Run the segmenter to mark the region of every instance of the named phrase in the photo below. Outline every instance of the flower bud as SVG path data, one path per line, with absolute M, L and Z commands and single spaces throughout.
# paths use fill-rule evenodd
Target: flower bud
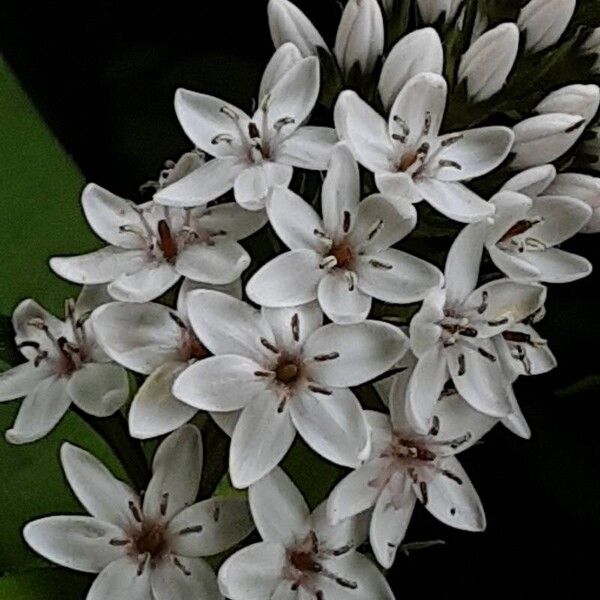
M 526 32 L 526 48 L 531 51 L 537 52 L 545 49 L 559 41 L 573 16 L 576 6 L 576 0 L 531 0 L 521 11 L 517 23 L 522 32 Z
M 452 19 L 455 15 L 458 9 L 461 4 L 461 0 L 417 0 L 417 2 L 422 19 L 427 24 L 435 23 L 444 12 L 446 22 Z
M 600 232 L 600 178 L 581 174 L 571 173 L 565 173 L 557 176 L 555 180 L 546 193 L 546 195 L 555 196 L 566 196 L 580 200 L 584 202 L 593 209 L 591 220 L 582 228 L 581 232 L 586 233 L 595 233 Z
M 304 57 L 318 55 L 318 47 L 327 50 L 327 45 L 317 30 L 304 13 L 288 0 L 270 0 L 268 6 L 268 13 L 269 25 L 272 39 L 276 48 L 287 42 L 295 44 Z
M 504 23 L 485 33 L 475 41 L 463 56 L 459 68 L 459 81 L 466 79 L 467 83 L 467 90 L 470 97 L 477 102 L 489 99 L 503 87 L 515 63 L 519 44 L 519 29 L 512 23 Z
M 538 104 L 535 111 L 541 114 L 554 113 L 564 113 L 572 115 L 579 115 L 585 119 L 588 124 L 596 114 L 600 105 L 600 88 L 596 85 L 584 85 L 576 84 L 567 86 L 553 92 Z
M 516 155 L 511 166 L 518 169 L 523 169 L 551 162 L 561 156 L 573 146 L 584 130 L 585 119 L 578 115 L 571 115 L 563 113 L 551 113 L 532 117 L 525 120 L 514 126 L 515 142 L 512 150 Z
M 382 12 L 377 0 L 349 0 L 343 13 L 337 34 L 335 46 L 335 53 L 339 66 L 346 75 L 350 73 L 354 65 L 358 63 L 362 74 L 370 74 L 379 58 L 383 53 L 384 45 L 384 24 Z
M 600 73 L 600 27 L 595 29 L 594 29 L 582 46 L 582 50 L 584 54 L 596 55 L 596 61 L 592 68 L 594 73 Z

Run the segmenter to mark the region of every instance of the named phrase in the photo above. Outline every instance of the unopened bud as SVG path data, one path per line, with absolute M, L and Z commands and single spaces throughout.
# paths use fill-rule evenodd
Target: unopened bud
M 521 11 L 517 23 L 520 30 L 526 33 L 526 49 L 535 52 L 543 50 L 558 42 L 572 18 L 576 7 L 576 0 L 531 0 Z

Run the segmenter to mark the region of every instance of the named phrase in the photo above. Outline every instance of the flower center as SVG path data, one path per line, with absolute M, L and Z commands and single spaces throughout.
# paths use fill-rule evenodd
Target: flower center
M 133 547 L 136 555 L 144 555 L 148 554 L 152 560 L 160 559 L 168 550 L 168 545 L 165 534 L 165 529 L 163 525 L 159 523 L 152 523 L 144 522 L 139 533 L 133 535 L 132 538 Z
M 285 361 L 278 365 L 275 370 L 276 379 L 282 384 L 287 385 L 294 383 L 298 378 L 300 374 L 300 369 L 299 365 L 293 362 L 289 362 Z
M 518 221 L 511 226 L 498 241 L 495 245 L 504 250 L 514 251 L 521 253 L 528 251 L 542 251 L 547 249 L 547 245 L 538 239 L 530 236 L 522 237 L 536 225 L 542 223 L 544 219 L 540 216 Z
M 313 553 L 301 551 L 292 551 L 289 556 L 289 560 L 294 568 L 301 572 L 311 572 L 315 573 L 320 571 L 321 567 L 314 558 Z
M 347 242 L 345 241 L 335 245 L 330 249 L 329 255 L 335 257 L 337 264 L 336 266 L 341 269 L 350 269 L 354 264 L 356 256 L 353 247 Z

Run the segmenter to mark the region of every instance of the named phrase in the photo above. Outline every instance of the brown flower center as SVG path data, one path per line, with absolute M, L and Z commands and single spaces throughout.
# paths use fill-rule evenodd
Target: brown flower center
M 292 566 L 299 571 L 304 573 L 309 572 L 318 572 L 321 570 L 321 566 L 316 562 L 312 553 L 301 551 L 294 551 L 289 554 L 289 559 Z
M 136 554 L 140 555 L 149 554 L 152 559 L 160 558 L 168 551 L 168 545 L 165 536 L 165 528 L 160 524 L 148 524 L 144 523 L 140 532 L 133 537 L 133 544 L 135 548 Z
M 300 373 L 300 370 L 298 365 L 292 362 L 285 362 L 276 367 L 275 371 L 276 377 L 278 381 L 286 385 L 288 385 L 296 381 Z
M 355 254 L 353 249 L 350 244 L 344 242 L 333 246 L 329 254 L 335 258 L 337 262 L 337 267 L 343 269 L 351 268 L 354 263 L 355 259 Z

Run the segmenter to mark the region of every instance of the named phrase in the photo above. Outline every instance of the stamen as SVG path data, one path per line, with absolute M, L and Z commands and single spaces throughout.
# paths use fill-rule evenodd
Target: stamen
M 455 136 L 445 139 L 441 142 L 441 146 L 445 148 L 450 146 L 460 141 L 464 138 L 464 134 L 460 134 Z
M 23 342 L 22 342 L 17 345 L 17 349 L 21 349 L 29 347 L 38 350 L 40 349 L 40 345 L 38 342 L 30 341 L 25 341 Z
M 419 486 L 422 498 L 422 502 L 424 506 L 428 504 L 428 490 L 427 483 L 423 481 L 421 481 L 420 483 L 419 481 Z
M 376 222 L 371 227 L 368 233 L 367 238 L 368 241 L 372 241 L 375 236 L 383 229 L 384 223 L 383 219 L 381 219 Z
M 496 362 L 497 360 L 496 356 L 488 352 L 482 348 L 478 348 L 477 350 L 480 355 L 489 360 L 492 362 Z
M 313 359 L 318 362 L 323 362 L 336 359 L 340 356 L 339 352 L 332 352 L 328 354 L 323 354 L 314 356 Z
M 149 553 L 145 553 L 142 557 L 138 564 L 137 573 L 138 577 L 142 575 L 145 569 L 147 563 L 150 556 Z
M 438 165 L 439 163 L 440 167 L 444 167 L 453 168 L 458 170 L 462 170 L 462 166 L 457 162 L 452 160 L 442 159 L 440 159 Z
M 225 142 L 229 144 L 232 144 L 234 138 L 230 134 L 223 133 L 216 135 L 211 141 L 211 145 L 216 145 L 220 143 Z
M 352 550 L 354 546 L 351 544 L 347 544 L 346 546 L 328 551 L 328 553 L 332 555 L 333 556 L 338 557 L 343 555 L 346 554 Z
M 430 132 L 432 123 L 432 115 L 430 111 L 426 111 L 425 118 L 423 130 L 423 135 L 427 136 Z
M 173 557 L 173 561 L 175 565 L 184 575 L 189 577 L 192 574 L 190 570 L 180 561 L 178 557 L 174 556 Z
M 489 321 L 487 322 L 489 326 L 496 327 L 501 326 L 507 324 L 509 321 L 508 317 L 494 321 Z
M 39 367 L 42 361 L 47 359 L 49 355 L 47 351 L 41 351 L 36 357 L 34 360 L 34 365 L 36 368 Z
M 255 370 L 254 375 L 258 377 L 262 377 L 267 378 L 272 376 L 272 374 L 271 372 L 263 371 L 256 371 Z
M 260 133 L 257 126 L 254 122 L 249 122 L 248 126 L 249 137 L 252 139 L 260 139 L 261 137 Z
M 291 322 L 291 326 L 292 334 L 294 341 L 298 342 L 300 338 L 300 327 L 299 316 L 296 312 L 292 317 Z
M 348 287 L 348 291 L 352 292 L 355 290 L 356 284 L 356 277 L 355 273 L 350 271 L 346 271 L 344 274 Z
M 409 136 L 410 134 L 410 128 L 405 120 L 400 117 L 396 115 L 393 116 L 393 121 L 399 125 L 403 132 L 405 136 Z
M 260 341 L 263 346 L 267 349 L 273 353 L 278 354 L 279 352 L 278 348 L 266 339 L 261 337 Z
M 388 271 L 393 269 L 393 265 L 374 259 L 369 260 L 369 264 L 373 267 L 377 269 L 384 270 L 388 270 Z
M 459 332 L 459 334 L 468 337 L 474 338 L 478 336 L 478 332 L 475 328 L 471 327 L 466 327 L 468 328 L 462 328 Z
M 348 233 L 350 231 L 351 223 L 351 216 L 350 212 L 346 211 L 344 211 L 343 216 L 343 229 L 344 233 Z
M 530 248 L 534 250 L 544 251 L 548 249 L 547 245 L 541 241 L 534 238 L 526 238 L 525 240 L 525 244 Z
M 328 270 L 332 269 L 336 267 L 338 263 L 337 259 L 332 255 L 328 255 L 321 260 L 319 264 L 319 268 L 322 269 Z
M 322 239 L 328 239 L 325 233 L 317 229 L 314 229 L 313 232 L 314 235 Z
M 142 522 L 142 517 L 140 511 L 133 501 L 130 500 L 128 504 L 129 509 L 131 512 L 135 520 L 140 523 Z
M 221 506 L 217 505 L 214 507 L 213 514 L 213 519 L 215 523 L 219 521 L 221 508 L 219 507 Z
M 432 423 L 431 427 L 429 431 L 429 435 L 434 437 L 438 435 L 440 428 L 440 421 L 438 416 L 436 415 L 435 414 L 432 418 Z
M 321 387 L 317 385 L 312 384 L 308 386 L 309 390 L 314 393 L 329 396 L 331 396 L 333 392 L 325 388 Z
M 295 119 L 290 117 L 284 117 L 275 122 L 273 126 L 276 131 L 280 131 L 284 126 L 290 125 L 295 123 Z
M 220 112 L 235 121 L 239 121 L 239 116 L 233 109 L 228 106 L 223 106 L 220 108 Z
M 466 364 L 465 355 L 461 353 L 458 357 L 459 368 L 458 373 L 459 376 L 464 376 L 466 372 Z
M 455 482 L 459 485 L 462 485 L 463 483 L 462 479 L 456 475 L 452 472 L 445 469 L 441 471 L 441 474 Z
M 112 539 L 109 541 L 109 545 L 116 547 L 120 547 L 128 545 L 131 542 L 128 540 Z
M 198 526 L 193 526 L 184 528 L 179 531 L 177 535 L 184 536 L 192 534 L 200 533 L 204 530 L 202 525 L 196 525 Z
M 169 493 L 164 493 L 161 498 L 160 506 L 159 509 L 162 516 L 165 516 L 167 512 L 169 499 Z

